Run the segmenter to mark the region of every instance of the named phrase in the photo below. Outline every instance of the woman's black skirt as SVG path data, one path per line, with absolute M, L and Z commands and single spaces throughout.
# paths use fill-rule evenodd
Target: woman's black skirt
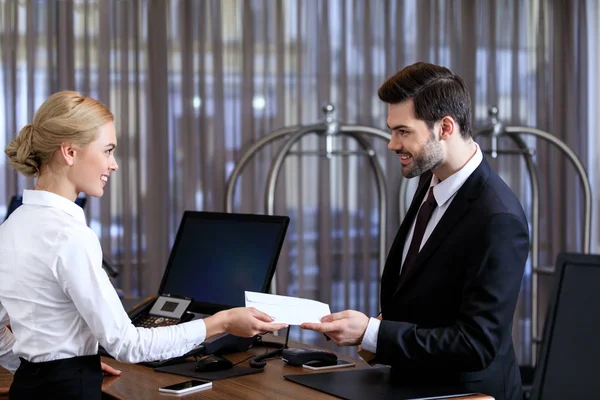
M 9 393 L 9 400 L 40 399 L 46 398 L 70 400 L 80 399 L 101 400 L 101 387 L 103 378 L 99 354 L 91 356 L 83 356 L 37 363 L 32 363 L 21 358 L 21 363 L 15 374 Z

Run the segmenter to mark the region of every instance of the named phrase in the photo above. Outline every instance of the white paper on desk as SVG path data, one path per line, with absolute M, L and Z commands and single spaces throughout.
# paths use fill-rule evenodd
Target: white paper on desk
M 299 298 L 245 291 L 245 303 L 247 307 L 253 307 L 267 314 L 275 319 L 273 323 L 285 323 L 291 325 L 299 325 L 305 322 L 312 322 L 319 323 L 322 317 L 331 314 L 329 305 L 324 303 L 313 300 Z

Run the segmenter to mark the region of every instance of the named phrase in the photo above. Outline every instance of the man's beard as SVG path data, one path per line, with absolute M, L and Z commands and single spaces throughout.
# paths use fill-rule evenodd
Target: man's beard
M 441 164 L 443 160 L 443 151 L 441 146 L 437 141 L 432 131 L 432 134 L 419 154 L 412 154 L 412 163 L 406 168 L 402 167 L 402 173 L 405 178 L 410 179 L 419 176 L 424 173 L 435 168 Z

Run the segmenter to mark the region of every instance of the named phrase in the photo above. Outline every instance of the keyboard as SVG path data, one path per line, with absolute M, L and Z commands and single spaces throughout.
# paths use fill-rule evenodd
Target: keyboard
M 173 325 L 178 323 L 180 321 L 177 319 L 150 315 L 146 315 L 136 320 L 132 323 L 137 327 L 150 328 L 164 326 L 168 326 Z

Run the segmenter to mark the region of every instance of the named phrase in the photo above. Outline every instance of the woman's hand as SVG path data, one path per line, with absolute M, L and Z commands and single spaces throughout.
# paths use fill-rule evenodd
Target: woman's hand
M 121 372 L 121 371 L 114 368 L 109 365 L 102 362 L 101 363 L 101 370 L 103 374 L 103 375 L 120 376 Z
M 116 369 L 105 363 L 101 362 L 101 371 L 104 376 L 102 384 L 102 390 L 105 390 L 116 381 L 117 381 L 119 376 L 121 375 L 121 371 Z
M 266 314 L 252 307 L 248 308 L 240 307 L 219 312 L 212 316 L 205 318 L 205 322 L 207 329 L 207 338 L 223 332 L 226 332 L 236 336 L 245 337 L 250 337 L 264 333 L 276 331 L 287 327 L 289 325 L 281 323 L 272 323 L 273 319 Z

